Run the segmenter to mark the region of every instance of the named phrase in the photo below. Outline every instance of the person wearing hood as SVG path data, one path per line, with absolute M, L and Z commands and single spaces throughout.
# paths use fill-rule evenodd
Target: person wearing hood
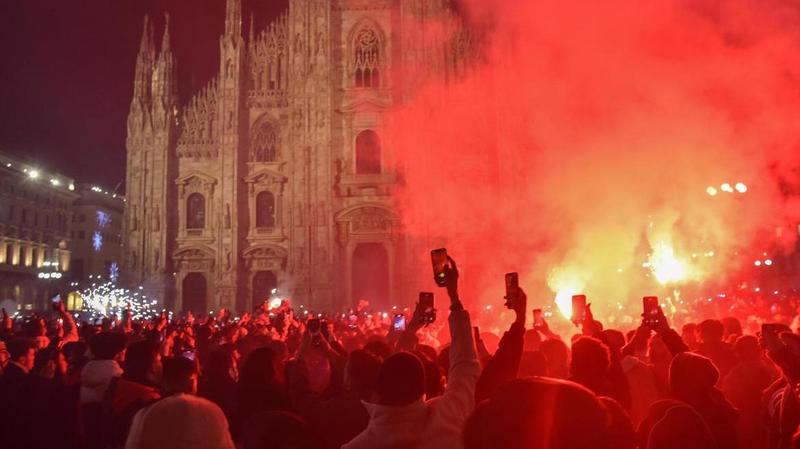
M 367 428 L 347 444 L 343 445 L 342 449 L 376 449 L 405 447 L 447 449 L 459 449 L 463 447 L 462 432 L 467 419 L 475 407 L 475 387 L 481 370 L 475 349 L 469 315 L 464 309 L 459 299 L 457 288 L 458 271 L 453 260 L 449 258 L 450 267 L 446 273 L 447 290 L 451 300 L 449 323 L 452 340 L 449 354 L 450 362 L 448 385 L 443 395 L 427 401 L 423 400 L 426 383 L 424 366 L 417 356 L 409 352 L 400 352 L 388 357 L 380 368 L 376 385 L 377 403 L 364 403 L 370 418 Z
M 737 436 L 738 411 L 731 405 L 720 390 L 715 387 L 719 379 L 720 373 L 711 360 L 703 356 L 685 351 L 675 356 L 671 363 L 669 373 L 669 381 L 671 393 L 674 398 L 692 407 L 703 419 L 713 435 L 719 449 L 734 449 L 738 447 Z
M 89 347 L 93 357 L 82 369 L 80 375 L 80 388 L 79 397 L 82 427 L 82 434 L 84 446 L 88 449 L 100 448 L 107 439 L 105 421 L 106 411 L 105 396 L 113 379 L 120 377 L 123 373 L 120 363 L 124 362 L 126 347 L 126 337 L 122 334 L 111 332 L 101 332 L 91 337 L 89 341 Z

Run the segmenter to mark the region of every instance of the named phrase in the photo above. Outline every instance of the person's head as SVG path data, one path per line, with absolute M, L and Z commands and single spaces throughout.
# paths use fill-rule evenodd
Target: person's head
M 572 359 L 570 367 L 571 375 L 577 378 L 589 378 L 597 376 L 603 376 L 608 372 L 610 364 L 610 356 L 608 347 L 600 341 L 592 337 L 580 337 L 572 344 Z
M 541 350 L 537 350 L 535 351 L 524 351 L 521 357 L 518 372 L 518 377 L 540 376 L 544 377 L 548 375 L 548 367 L 547 358 Z
M 345 369 L 345 378 L 344 382 L 347 389 L 363 400 L 368 400 L 372 398 L 376 388 L 378 376 L 382 362 L 378 356 L 366 350 L 357 350 L 350 353 Z
M 677 448 L 696 449 L 715 449 L 717 446 L 712 433 L 701 416 L 696 411 L 686 404 L 675 401 L 659 401 L 650 408 L 649 416 L 645 419 L 640 428 L 640 445 L 649 449 L 673 449 Z
M 591 391 L 575 383 L 556 379 L 532 377 L 510 381 L 500 386 L 489 399 L 481 403 L 467 421 L 463 437 L 465 449 L 614 449 L 609 425 L 611 421 L 606 409 Z
M 695 398 L 703 397 L 709 393 L 715 385 L 719 379 L 719 372 L 710 359 L 694 353 L 687 352 L 676 355 L 673 359 L 670 365 L 669 372 L 669 383 L 672 394 L 678 399 L 692 403 Z
M 373 339 L 367 343 L 365 345 L 363 349 L 372 353 L 385 360 L 393 353 L 393 349 L 385 340 L 381 338 L 382 339 Z
M 256 388 L 274 382 L 276 377 L 276 362 L 274 353 L 272 349 L 268 347 L 262 347 L 252 351 L 245 360 L 240 370 L 240 384 L 246 388 Z
M 636 449 L 636 433 L 630 418 L 628 414 L 622 406 L 614 399 L 607 397 L 599 397 L 598 399 L 606 410 L 609 420 L 608 435 L 610 446 L 616 449 Z
M 716 343 L 722 341 L 724 334 L 724 326 L 721 321 L 713 319 L 708 319 L 701 322 L 698 326 L 698 333 L 701 343 Z
M 603 340 L 611 351 L 619 356 L 623 347 L 625 346 L 625 335 L 621 332 L 617 330 L 613 329 L 607 329 L 603 331 L 602 330 Z
M 534 351 L 539 349 L 542 341 L 540 335 L 538 331 L 534 329 L 527 329 L 524 335 L 524 345 L 523 347 L 525 351 Z
M 541 343 L 540 348 L 547 360 L 548 372 L 548 376 L 562 379 L 566 379 L 568 375 L 570 352 L 566 344 L 561 339 L 547 339 Z
M 681 336 L 684 342 L 692 349 L 696 348 L 697 344 L 697 339 L 698 325 L 695 323 L 687 323 L 682 326 L 681 331 Z
M 113 332 L 102 332 L 94 335 L 89 339 L 89 348 L 95 360 L 116 360 L 118 363 L 124 361 L 126 346 L 126 338 L 124 334 Z
M 446 381 L 443 371 L 433 360 L 429 359 L 426 355 L 419 351 L 415 351 L 415 355 L 419 358 L 423 365 L 425 373 L 426 386 L 425 393 L 426 398 L 429 399 L 442 395 L 444 392 Z
M 728 317 L 721 319 L 724 327 L 724 338 L 726 339 L 732 336 L 741 336 L 743 333 L 741 322 L 735 317 Z
M 161 358 L 158 344 L 148 340 L 145 340 L 134 343 L 127 349 L 124 366 L 124 374 L 125 378 L 141 383 L 160 383 L 162 372 Z
M 60 379 L 66 374 L 67 366 L 67 361 L 62 351 L 55 346 L 51 345 L 39 351 L 36 355 L 32 372 L 42 378 L 50 380 L 56 379 Z
M 669 349 L 663 341 L 660 335 L 656 334 L 649 338 L 647 355 L 651 363 L 658 364 L 662 366 L 668 365 L 672 358 L 672 355 Z
M 11 361 L 15 362 L 19 364 L 29 371 L 33 369 L 35 361 L 36 349 L 37 346 L 35 341 L 27 338 L 19 338 L 11 340 L 7 343 L 7 347 Z
M 164 389 L 167 394 L 181 393 L 190 394 L 197 394 L 198 370 L 197 362 L 181 356 L 178 357 L 165 358 L 163 361 L 163 367 L 162 384 Z
M 751 335 L 744 335 L 737 339 L 734 345 L 734 351 L 737 357 L 741 361 L 752 361 L 757 360 L 762 356 L 763 352 L 756 337 Z
M 386 359 L 380 369 L 378 375 L 376 392 L 378 397 L 378 402 L 383 405 L 396 406 L 402 406 L 410 404 L 422 398 L 425 392 L 425 375 L 424 366 L 417 356 L 408 352 L 399 352 Z
M 210 353 L 208 364 L 203 366 L 207 371 L 209 381 L 215 383 L 237 381 L 239 377 L 238 364 L 239 357 L 238 352 L 234 346 L 228 343 L 222 345 Z

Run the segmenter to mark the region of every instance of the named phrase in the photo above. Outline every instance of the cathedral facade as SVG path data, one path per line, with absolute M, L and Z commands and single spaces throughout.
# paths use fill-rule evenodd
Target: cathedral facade
M 392 108 L 408 100 L 426 78 L 452 79 L 464 73 L 472 46 L 470 35 L 446 0 L 290 0 L 288 10 L 262 30 L 249 29 L 244 34 L 240 0 L 227 0 L 224 33 L 220 39 L 220 65 L 218 74 L 186 104 L 178 104 L 175 58 L 170 48 L 169 19 L 158 43 L 146 18 L 136 65 L 133 99 L 128 120 L 124 266 L 128 282 L 141 285 L 169 309 L 203 311 L 224 307 L 243 312 L 262 302 L 274 290 L 316 310 L 344 310 L 364 298 L 377 308 L 413 302 L 413 294 L 400 284 L 411 247 L 404 237 L 400 217 L 393 207 L 392 194 L 403 178 L 391 162 L 394 149 L 385 131 Z

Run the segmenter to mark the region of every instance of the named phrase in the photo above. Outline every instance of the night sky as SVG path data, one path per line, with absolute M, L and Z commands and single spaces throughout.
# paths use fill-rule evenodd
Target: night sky
M 110 189 L 124 181 L 126 121 L 132 94 L 134 69 L 144 14 L 149 14 L 156 27 L 156 38 L 160 45 L 164 11 L 170 11 L 172 48 L 177 59 L 180 96 L 182 105 L 217 72 L 219 61 L 218 39 L 224 28 L 225 0 L 0 0 L 0 150 L 36 163 L 44 170 L 52 170 L 82 182 L 98 183 Z M 286 0 L 243 0 L 245 34 L 251 11 L 255 10 L 256 29 L 260 30 L 277 14 L 286 8 Z

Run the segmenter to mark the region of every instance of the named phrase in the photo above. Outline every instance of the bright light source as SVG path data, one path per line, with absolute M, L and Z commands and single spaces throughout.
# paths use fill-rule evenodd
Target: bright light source
M 39 172 L 36 170 L 32 170 L 28 172 L 28 176 L 32 179 L 37 179 L 39 176 Z
M 6 166 L 8 168 L 9 168 L 13 165 L 11 163 L 7 163 Z
M 725 192 L 732 193 L 734 190 L 732 186 L 728 183 L 725 183 L 720 186 L 720 189 Z
M 711 196 L 715 196 L 718 194 L 718 190 L 714 187 L 713 186 L 709 186 L 706 190 L 706 193 Z
M 687 275 L 687 268 L 684 263 L 675 256 L 673 248 L 663 242 L 656 245 L 650 260 L 651 270 L 657 281 L 662 284 L 666 284 L 680 281 L 685 279 Z
M 763 263 L 759 260 L 756 260 L 754 263 L 755 266 L 761 266 L 762 264 Z
M 740 192 L 738 193 L 743 193 L 747 192 L 748 188 L 747 187 L 744 183 L 740 182 L 737 182 L 735 186 L 736 191 Z
M 74 191 L 75 187 L 74 184 L 69 184 L 68 188 L 70 191 Z
M 760 292 L 760 289 L 761 288 L 757 287 L 753 290 L 755 290 L 755 292 Z
M 55 186 L 59 186 L 60 185 L 60 181 L 58 179 L 52 178 L 54 179 L 50 179 L 50 183 Z
M 771 259 L 766 259 L 764 262 L 765 265 L 770 266 L 774 263 L 773 262 Z

